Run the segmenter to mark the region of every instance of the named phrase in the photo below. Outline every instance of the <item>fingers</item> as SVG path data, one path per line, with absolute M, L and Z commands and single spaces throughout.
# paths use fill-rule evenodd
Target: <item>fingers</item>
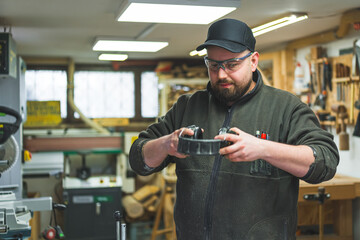
M 246 139 L 247 134 L 239 129 L 239 128 L 234 127 L 229 129 L 228 133 L 221 135 L 216 136 L 215 139 L 220 139 L 218 140 L 226 141 L 232 143 L 227 146 L 220 149 L 219 153 L 231 161 L 234 161 L 236 157 L 237 159 L 242 154 L 242 150 L 244 147 L 244 143 L 243 141 L 245 137 Z
M 229 130 L 236 133 L 236 135 L 242 135 L 240 134 L 244 132 L 239 129 L 235 127 L 231 128 Z
M 177 136 L 182 137 L 183 135 L 183 133 L 185 129 L 186 128 L 182 128 L 179 135 Z
M 215 136 L 214 139 L 217 139 L 225 141 L 229 141 L 233 142 L 237 140 L 242 131 L 237 128 L 231 128 L 228 133 Z
M 169 154 L 178 158 L 184 158 L 188 157 L 188 155 L 178 152 L 177 149 L 178 149 L 179 137 L 183 137 L 186 135 L 190 136 L 194 135 L 194 133 L 191 129 L 185 128 L 181 128 L 173 132 L 171 139 L 171 146 L 172 146 Z
M 192 136 L 194 135 L 194 131 L 188 128 L 181 128 L 181 129 L 174 131 L 178 133 L 177 136 L 180 137 L 184 137 L 185 135 Z

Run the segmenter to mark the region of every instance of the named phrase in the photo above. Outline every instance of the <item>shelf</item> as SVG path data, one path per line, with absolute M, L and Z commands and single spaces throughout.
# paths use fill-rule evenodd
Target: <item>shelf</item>
M 335 83 L 343 83 L 354 82 L 358 82 L 359 80 L 359 76 L 351 76 L 353 77 L 348 77 L 334 78 L 331 80 Z
M 312 58 L 311 63 L 313 63 L 317 64 L 322 63 L 326 61 L 329 61 L 329 59 L 325 57 L 321 58 L 313 59 Z
M 335 126 L 335 121 L 320 121 L 320 124 L 324 126 Z

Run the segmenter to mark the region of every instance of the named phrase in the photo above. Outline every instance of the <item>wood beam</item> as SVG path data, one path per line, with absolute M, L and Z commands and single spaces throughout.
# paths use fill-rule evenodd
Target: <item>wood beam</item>
M 38 57 L 34 57 L 24 56 L 23 58 L 27 65 L 60 65 L 67 66 L 69 63 L 69 58 L 60 58 Z
M 348 34 L 351 23 L 352 24 L 356 22 L 360 22 L 360 9 L 355 9 L 346 12 L 342 15 L 339 26 L 337 30 L 335 29 L 325 32 L 296 40 L 288 44 L 287 48 L 292 49 L 296 49 L 306 47 L 310 45 L 322 44 L 337 40 L 344 37 Z

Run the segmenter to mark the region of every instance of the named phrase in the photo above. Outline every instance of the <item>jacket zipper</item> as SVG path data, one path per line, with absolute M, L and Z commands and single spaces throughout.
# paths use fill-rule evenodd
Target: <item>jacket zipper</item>
M 212 220 L 213 215 L 212 213 L 214 204 L 216 188 L 219 172 L 219 171 L 223 157 L 223 156 L 219 155 L 216 155 L 211 174 L 210 181 L 207 192 L 205 204 L 204 222 L 205 234 L 205 240 L 211 240 L 210 236 L 212 231 Z M 231 106 L 228 110 L 222 127 L 229 127 L 230 122 L 232 115 L 232 109 Z

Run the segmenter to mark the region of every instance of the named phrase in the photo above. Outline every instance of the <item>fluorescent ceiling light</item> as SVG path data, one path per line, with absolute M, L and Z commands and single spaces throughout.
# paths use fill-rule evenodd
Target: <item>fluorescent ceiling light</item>
M 100 54 L 98 58 L 99 60 L 106 61 L 123 61 L 127 59 L 128 57 L 128 55 L 126 54 Z
M 308 18 L 307 14 L 303 13 L 295 13 L 288 16 L 284 17 L 270 22 L 259 26 L 252 29 L 254 37 L 258 36 L 260 35 L 274 30 L 297 22 L 304 20 Z M 199 53 L 195 50 L 194 50 L 188 54 L 191 56 L 197 56 L 195 55 L 201 56 L 205 55 L 204 52 L 200 51 Z
M 200 51 L 194 50 L 189 53 L 190 56 L 194 56 L 198 55 L 199 56 L 203 56 L 207 54 L 207 51 L 205 47 L 204 49 L 203 49 Z
M 104 40 L 98 39 L 93 47 L 94 52 L 95 51 L 110 51 L 115 52 L 113 51 L 124 52 L 156 52 L 165 47 L 168 46 L 168 42 L 161 42 L 139 41 L 133 41 L 111 40 Z
M 202 24 L 208 24 L 213 21 L 222 17 L 235 10 L 240 4 L 240 0 L 229 0 L 225 1 L 213 0 L 199 0 L 195 1 L 191 0 L 156 0 L 156 4 L 154 0 L 124 0 L 123 4 L 120 8 L 120 11 L 117 20 L 123 22 L 141 22 L 164 23 Z
M 281 18 L 262 25 L 254 28 L 252 30 L 255 37 L 260 35 L 274 30 L 288 25 L 291 24 L 307 19 L 309 17 L 305 14 L 292 14 L 292 15 Z

